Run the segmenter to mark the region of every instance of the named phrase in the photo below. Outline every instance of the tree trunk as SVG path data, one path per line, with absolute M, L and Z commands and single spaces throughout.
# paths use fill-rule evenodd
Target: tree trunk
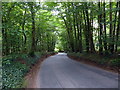
M 104 27 L 103 25 L 104 29 L 104 37 L 103 35 L 104 39 L 103 40 L 104 44 L 105 54 L 109 53 L 108 52 L 107 48 L 107 44 L 106 39 L 107 41 L 106 30 L 106 18 L 105 5 L 105 1 L 104 1 L 103 5 L 104 15 L 103 13 L 104 23 Z
M 73 11 L 73 21 L 74 33 L 74 49 L 76 53 L 77 51 L 77 36 L 76 31 L 76 27 L 75 22 L 76 24 L 75 17 L 75 13 Z M 73 5 L 73 7 L 74 7 L 74 6 Z
M 66 28 L 69 39 L 70 46 L 72 51 L 74 51 L 74 45 L 72 41 L 73 41 L 72 38 L 72 32 L 70 32 L 70 28 L 67 22 L 64 17 L 64 16 L 61 17 L 63 18 Z
M 91 14 L 90 17 L 91 15 L 90 26 L 89 36 L 90 40 L 90 47 L 91 53 L 94 53 L 95 52 L 95 48 L 93 40 L 93 15 L 91 10 Z
M 118 42 L 120 42 L 119 40 L 120 38 L 119 39 L 120 29 L 120 9 L 119 9 L 118 14 L 118 21 L 116 33 L 116 41 L 115 52 L 119 51 L 118 50 Z M 120 1 L 118 2 L 119 4 L 119 8 L 120 8 Z
M 82 36 L 81 23 L 80 16 L 83 16 L 79 14 L 79 11 L 76 15 L 76 19 L 77 29 L 78 36 L 77 34 L 78 38 L 78 43 L 79 49 L 78 49 L 81 54 L 82 52 Z
M 103 50 L 102 41 L 102 30 L 103 28 L 101 23 L 102 19 L 102 14 L 100 14 L 99 16 L 98 14 L 98 18 L 99 28 L 100 28 L 98 32 L 98 36 L 99 44 L 99 54 L 103 54 Z M 98 2 L 98 7 L 100 12 L 101 5 L 100 7 L 100 2 Z
M 30 9 L 32 21 L 32 43 L 30 55 L 33 56 L 34 56 L 35 48 L 36 50 L 35 45 L 35 13 L 34 6 L 34 2 L 31 2 L 30 5 Z
M 118 10 L 117 10 L 115 12 L 115 19 L 113 29 L 112 42 L 115 42 L 115 33 L 116 27 L 117 15 Z M 115 47 L 114 49 L 115 43 L 112 43 L 111 48 L 114 53 L 115 49 Z M 118 7 L 118 3 L 117 1 L 116 8 L 116 10 Z
M 84 19 L 85 25 L 84 29 L 85 27 L 84 32 L 86 43 L 86 51 L 88 54 L 89 50 L 89 40 L 88 29 L 86 27 L 87 25 L 85 15 L 85 11 L 83 10 Z
M 26 10 L 25 8 L 25 12 L 23 16 L 23 21 L 22 25 L 23 37 L 24 37 L 23 41 L 23 45 L 22 46 L 24 50 L 22 51 L 26 52 L 26 45 L 27 37 L 24 31 L 25 31 L 25 20 Z
M 113 53 L 112 48 L 112 42 L 113 44 L 112 39 L 112 28 L 113 30 L 112 23 L 112 2 L 110 2 L 110 16 L 109 14 L 110 18 L 110 28 L 109 37 L 111 41 L 109 44 L 109 49 L 110 53 Z

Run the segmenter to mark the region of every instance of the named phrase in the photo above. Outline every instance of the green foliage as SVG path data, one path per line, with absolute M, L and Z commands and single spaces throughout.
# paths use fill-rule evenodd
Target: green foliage
M 78 58 L 83 57 L 92 61 L 99 63 L 103 65 L 109 64 L 111 66 L 115 66 L 119 65 L 120 60 L 118 59 L 111 59 L 108 57 L 102 57 L 97 54 L 91 54 L 91 52 L 101 53 L 106 54 L 106 51 L 109 55 L 114 53 L 118 54 L 120 51 L 119 32 L 120 18 L 120 6 L 118 2 L 113 2 L 110 10 L 110 3 L 105 3 L 101 2 L 97 3 L 88 2 L 70 2 L 66 3 L 49 2 L 40 3 L 36 2 L 16 2 L 4 3 L 3 1 L 2 6 L 2 44 L 3 66 L 3 88 L 12 88 L 21 87 L 21 83 L 22 79 L 26 72 L 30 69 L 31 65 L 35 64 L 40 57 L 47 54 L 55 54 L 51 52 L 55 51 L 54 50 L 58 51 L 75 52 L 77 53 L 69 53 L 69 55 L 72 55 Z M 84 53 L 85 51 L 88 53 Z M 19 61 L 19 60 L 19 59 L 23 61 Z M 50 53 L 45 53 L 48 52 Z
M 2 74 L 3 78 L 2 76 L 3 80 L 3 87 L 4 89 L 9 88 L 19 88 L 23 85 L 22 84 L 23 77 L 29 69 L 28 66 L 24 65 L 26 64 L 22 64 L 19 62 L 13 62 L 9 60 L 3 61 L 4 65 L 3 63 L 3 70 L 2 68 L 3 73 Z
M 3 72 L 2 73 L 3 85 L 3 89 L 14 88 L 20 88 L 24 87 L 21 85 L 23 85 L 24 77 L 29 70 L 30 70 L 31 66 L 35 64 L 42 56 L 48 55 L 52 55 L 56 53 L 57 52 L 35 52 L 35 56 L 34 57 L 30 57 L 30 56 L 26 54 L 22 54 L 17 56 L 16 59 L 12 57 L 8 56 L 9 57 L 4 57 L 3 59 L 2 66 L 3 64 L 2 70 Z
M 114 59 L 110 60 L 109 65 L 115 67 L 120 67 L 120 59 L 118 58 L 119 59 Z
M 31 52 L 32 44 L 33 39 L 32 41 L 33 34 L 34 36 L 34 42 L 36 46 L 35 51 L 35 52 L 44 51 L 54 51 L 56 40 L 57 38 L 54 32 L 55 30 L 56 32 L 56 28 L 55 27 L 59 24 L 56 24 L 56 16 L 53 16 L 51 11 L 42 9 L 42 6 L 38 3 L 33 3 L 28 2 L 24 3 L 17 3 L 12 2 L 14 3 L 2 3 L 2 20 L 3 28 L 2 26 L 3 34 L 3 41 L 2 39 L 3 46 L 2 50 L 3 52 L 3 56 L 8 55 L 18 54 L 23 53 L 27 53 Z M 35 27 L 35 32 L 36 33 L 32 34 L 32 18 L 31 7 L 32 3 L 34 6 L 33 8 L 35 15 L 34 14 Z
M 88 53 L 90 54 L 86 53 L 68 53 L 68 56 L 72 56 L 78 58 L 86 60 L 87 58 L 87 60 L 95 62 L 101 65 L 106 66 L 119 67 L 120 65 L 120 61 L 119 57 L 113 58 L 106 56 L 101 56 L 97 54 L 92 54 Z

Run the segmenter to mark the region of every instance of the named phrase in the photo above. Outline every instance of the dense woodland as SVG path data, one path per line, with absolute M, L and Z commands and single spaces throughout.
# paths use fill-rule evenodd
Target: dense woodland
M 98 52 L 101 54 L 111 54 L 116 53 L 119 51 L 120 47 L 119 36 L 120 32 L 119 27 L 120 29 L 120 2 L 106 2 L 108 3 L 102 2 L 95 3 L 91 2 L 86 2 L 78 3 L 80 2 L 54 3 L 55 2 L 47 3 L 38 3 L 30 2 L 26 3 L 20 2 L 22 3 L 18 3 L 14 2 L 16 3 L 2 3 L 2 8 L 3 12 L 2 21 L 3 25 L 2 29 L 3 39 L 3 55 L 6 55 L 20 53 L 25 53 L 39 51 L 54 51 L 56 42 L 57 42 L 57 45 L 58 49 L 61 49 L 65 51 L 79 52 L 83 52 L 92 53 Z
M 37 51 L 54 51 L 55 45 L 56 37 L 53 31 L 55 30 L 55 20 L 56 22 L 55 16 L 52 16 L 51 12 L 46 10 L 42 9 L 41 5 L 38 3 L 2 3 L 2 7 L 3 13 L 2 21 L 3 27 L 2 26 L 3 42 L 3 56 L 6 55 L 12 54 L 27 53 Z
M 89 52 L 92 53 L 99 52 L 99 54 L 112 54 L 118 51 L 120 47 L 119 47 L 120 45 L 119 40 L 120 40 L 119 36 L 120 30 L 120 2 L 114 3 L 112 2 L 108 3 L 102 2 L 94 3 L 90 2 L 92 3 L 63 3 L 62 5 L 65 10 L 65 11 L 61 13 L 61 17 L 63 18 L 66 28 L 67 33 L 67 37 L 66 37 L 68 41 L 66 47 L 71 49 L 72 52 L 80 52 L 80 53 L 85 51 L 89 53 Z
M 120 2 L 57 2 L 43 2 L 11 2 L 7 3 L 3 2 L 2 5 L 2 44 L 3 66 L 3 88 L 17 88 L 21 87 L 22 83 L 18 83 L 22 81 L 23 77 L 29 70 L 31 65 L 32 65 L 43 55 L 43 52 L 47 52 L 62 51 L 69 53 L 71 52 L 80 57 L 80 54 L 93 54 L 93 56 L 99 55 L 106 56 L 119 55 L 120 51 Z M 101 59 L 101 57 L 98 62 L 99 63 L 101 62 L 102 64 L 107 65 L 110 60 L 111 62 L 110 58 L 105 58 Z M 116 66 L 120 65 L 120 59 L 116 58 L 112 61 L 112 65 Z M 25 63 L 14 62 L 17 61 L 16 56 L 23 59 Z M 33 58 L 36 54 L 37 53 L 40 57 L 37 57 Z M 95 61 L 99 58 L 98 57 L 94 57 Z M 7 57 L 12 55 L 12 58 Z M 89 57 L 89 56 L 84 56 L 89 58 Z M 92 57 L 90 56 L 91 59 Z

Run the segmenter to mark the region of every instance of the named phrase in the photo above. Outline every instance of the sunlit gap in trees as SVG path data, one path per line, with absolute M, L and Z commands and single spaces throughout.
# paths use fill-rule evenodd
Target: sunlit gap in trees
M 61 28 L 59 27 L 54 28 L 57 30 L 55 31 L 54 32 L 55 36 L 56 34 L 57 39 L 56 40 L 55 47 L 54 51 L 55 51 L 59 52 L 64 51 L 61 39 L 61 37 L 62 39 L 61 34 L 63 30 L 59 29 Z
M 58 38 L 56 42 L 55 49 L 54 50 L 58 52 L 64 51 L 62 44 L 62 43 L 59 36 L 58 37 Z

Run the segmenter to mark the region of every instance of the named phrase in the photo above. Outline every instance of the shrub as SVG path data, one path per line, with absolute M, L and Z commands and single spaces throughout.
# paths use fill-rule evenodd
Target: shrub
M 29 71 L 30 67 L 38 61 L 40 57 L 44 56 L 43 55 L 49 54 L 49 55 L 54 53 L 52 52 L 47 53 L 45 52 L 36 52 L 34 57 L 30 57 L 29 55 L 25 54 L 21 54 L 14 56 L 16 55 L 10 55 L 6 57 L 3 57 L 2 60 L 2 77 L 3 83 L 2 87 L 3 89 L 14 88 L 21 88 L 22 86 L 23 80 L 24 82 L 23 78 L 28 71 Z M 26 63 L 21 63 L 21 61 L 23 61 Z M 18 60 L 19 59 L 21 60 Z
M 111 61 L 110 59 L 109 65 L 112 66 L 116 67 L 120 67 L 120 59 L 112 59 Z
M 23 80 L 23 76 L 25 75 L 28 70 L 28 67 L 24 64 L 19 63 L 21 62 L 10 62 L 8 59 L 7 62 L 2 61 L 4 62 L 3 68 L 2 72 L 3 71 L 2 75 L 3 73 L 3 78 L 2 76 L 3 80 L 3 89 L 10 88 L 18 88 L 22 86 L 22 82 L 21 81 Z M 5 65 L 6 62 L 7 65 Z
M 73 56 L 77 58 L 81 58 L 90 60 L 91 61 L 95 62 L 99 64 L 107 66 L 105 65 L 109 66 L 118 67 L 120 66 L 120 59 L 118 58 L 112 59 L 111 56 L 101 56 L 97 54 L 93 54 L 89 53 L 90 54 L 84 53 L 68 53 L 68 56 Z

